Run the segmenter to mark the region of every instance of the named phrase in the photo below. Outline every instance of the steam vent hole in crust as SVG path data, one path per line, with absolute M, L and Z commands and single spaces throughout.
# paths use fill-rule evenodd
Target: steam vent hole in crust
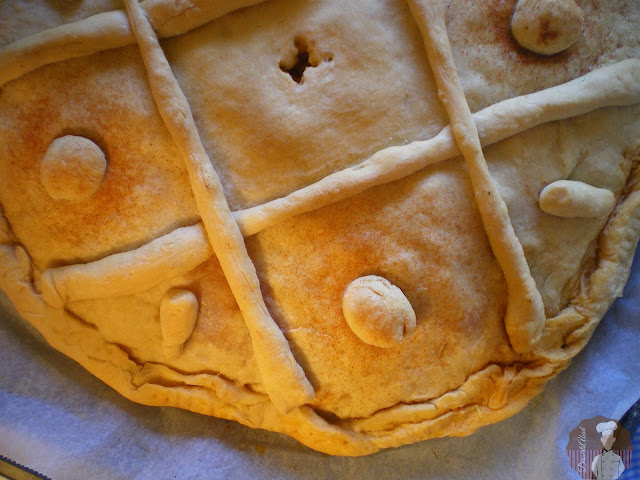
M 343 294 L 343 311 L 345 319 L 353 332 L 365 343 L 382 348 L 390 348 L 399 344 L 414 331 L 416 323 L 416 315 L 410 303 L 401 290 L 386 279 L 375 275 L 371 275 L 358 278 L 350 283 Z
M 41 161 L 40 170 L 40 180 L 48 195 L 55 200 L 64 200 L 76 202 L 88 199 L 97 191 L 103 180 L 107 165 L 106 157 L 100 147 L 91 140 L 80 136 L 67 135 L 55 139 L 49 146 Z
M 323 62 L 331 62 L 333 58 L 332 54 L 319 54 L 310 42 L 305 38 L 301 36 L 297 36 L 294 40 L 295 49 L 288 52 L 281 61 L 279 66 L 281 70 L 289 75 L 293 81 L 299 84 L 304 83 L 304 73 L 307 68 L 315 68 Z

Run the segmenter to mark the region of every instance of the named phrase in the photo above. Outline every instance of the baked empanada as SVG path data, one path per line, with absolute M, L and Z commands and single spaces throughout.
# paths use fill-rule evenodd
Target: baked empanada
M 586 344 L 600 319 L 624 287 L 640 232 L 640 7 L 616 1 L 560 1 L 362 0 L 345 3 L 331 0 L 126 1 L 122 11 L 107 1 L 45 3 L 29 11 L 42 30 L 18 39 L 25 17 L 17 10 L 0 18 L 4 44 L 0 52 L 0 284 L 24 318 L 41 332 L 48 342 L 128 398 L 144 404 L 174 406 L 286 434 L 315 449 L 336 455 L 360 455 L 433 437 L 467 434 L 519 412 Z M 55 26 L 54 11 L 81 18 Z

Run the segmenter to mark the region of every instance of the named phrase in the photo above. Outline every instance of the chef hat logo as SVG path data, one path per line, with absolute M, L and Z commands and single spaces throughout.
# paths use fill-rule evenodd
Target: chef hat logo
M 590 480 L 602 478 L 611 479 L 618 479 L 630 466 L 633 453 L 633 445 L 631 441 L 631 433 L 625 427 L 625 422 L 598 415 L 592 418 L 583 419 L 574 429 L 569 432 L 566 449 L 569 465 L 578 475 L 581 480 Z
M 597 424 L 596 428 L 597 432 L 601 434 L 604 437 L 610 437 L 614 436 L 614 432 L 618 427 L 617 423 L 613 421 L 604 422 Z

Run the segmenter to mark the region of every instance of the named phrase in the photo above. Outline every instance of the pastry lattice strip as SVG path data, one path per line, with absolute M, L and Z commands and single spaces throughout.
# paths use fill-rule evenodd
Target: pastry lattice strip
M 135 44 L 136 40 L 126 14 L 122 9 L 97 14 L 79 21 L 46 30 L 16 41 L 0 48 L 0 87 L 8 82 L 47 64 L 96 53 L 107 50 Z M 262 2 L 265 0 L 193 0 L 185 1 L 163 0 L 145 0 L 141 3 L 158 36 L 165 38 L 185 33 L 235 10 Z
M 401 179 L 430 165 L 459 156 L 461 152 L 448 125 L 432 138 L 400 146 L 393 146 L 380 150 L 361 163 L 334 173 L 316 182 L 284 196 L 257 206 L 233 212 L 245 238 L 299 214 L 303 214 L 348 198 L 373 187 Z M 505 100 L 472 114 L 482 146 L 488 146 L 544 123 L 575 117 L 603 107 L 631 105 L 640 102 L 640 59 L 629 59 L 593 71 L 566 83 L 530 94 Z
M 481 218 L 494 254 L 505 275 L 509 293 L 505 325 L 512 347 L 518 353 L 528 352 L 541 336 L 545 321 L 544 305 L 528 265 L 521 245 L 513 229 L 506 205 L 488 169 L 475 123 L 459 80 L 445 24 L 445 8 L 441 0 L 408 0 L 410 9 L 423 36 L 426 52 L 435 77 L 439 95 L 450 118 L 452 133 L 466 162 Z
M 124 0 L 132 29 L 137 39 L 147 72 L 152 92 L 161 116 L 185 162 L 196 204 L 209 240 L 242 314 L 250 334 L 254 353 L 265 388 L 275 406 L 283 413 L 310 402 L 314 397 L 314 391 L 303 370 L 297 363 L 283 334 L 271 317 L 265 304 L 255 268 L 247 252 L 243 237 L 231 212 L 220 181 L 202 144 L 187 100 L 177 82 L 152 27 L 137 0 Z

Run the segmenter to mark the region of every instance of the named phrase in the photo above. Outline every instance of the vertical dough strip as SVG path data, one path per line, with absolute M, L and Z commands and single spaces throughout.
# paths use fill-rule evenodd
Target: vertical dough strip
M 410 9 L 422 34 L 428 58 L 436 80 L 439 95 L 450 118 L 453 135 L 466 161 L 480 214 L 493 252 L 504 273 L 509 293 L 505 325 L 512 347 L 518 353 L 528 352 L 541 336 L 545 321 L 544 306 L 539 292 L 532 277 L 521 245 L 514 232 L 506 206 L 490 174 L 483 154 L 478 131 L 459 80 L 446 30 L 444 5 L 441 0 L 408 0 Z
M 314 399 L 314 391 L 303 370 L 297 363 L 284 336 L 269 314 L 262 296 L 256 270 L 247 252 L 243 237 L 230 210 L 219 179 L 203 146 L 195 125 L 189 105 L 175 78 L 154 32 L 137 0 L 124 0 L 131 26 L 139 44 L 153 94 L 161 116 L 185 161 L 198 210 L 214 252 L 218 259 L 243 316 L 251 337 L 254 352 L 265 389 L 277 409 L 283 414 Z

